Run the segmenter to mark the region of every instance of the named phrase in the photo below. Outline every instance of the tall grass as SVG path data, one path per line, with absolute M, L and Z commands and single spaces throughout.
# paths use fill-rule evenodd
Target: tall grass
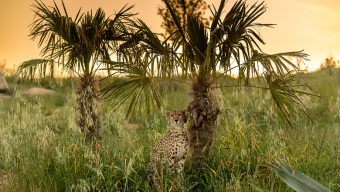
M 31 97 L 20 95 L 20 88 L 12 99 L 0 100 L 0 113 L 1 117 L 0 130 L 0 190 L 5 191 L 153 191 L 148 182 L 146 167 L 152 145 L 166 129 L 166 121 L 162 111 L 156 111 L 141 117 L 134 117 L 129 120 L 125 120 L 124 106 L 117 111 L 112 111 L 108 103 L 102 103 L 103 129 L 103 140 L 92 147 L 86 144 L 76 124 L 75 97 L 70 84 L 57 84 L 58 94 L 51 97 Z M 192 167 L 190 159 L 186 162 L 184 178 L 179 185 L 175 185 L 171 176 L 165 176 L 164 181 L 164 189 L 168 191 L 291 191 L 275 174 L 268 163 L 275 163 L 280 160 L 315 179 L 334 191 L 340 191 L 340 145 L 339 141 L 340 113 L 340 97 L 332 90 L 328 90 L 330 94 L 324 99 L 328 101 L 315 102 L 312 107 L 320 116 L 314 116 L 315 122 L 298 120 L 298 126 L 291 128 L 283 121 L 279 120 L 278 116 L 272 107 L 268 93 L 243 91 L 228 89 L 224 89 L 219 92 L 222 111 L 218 121 L 218 137 L 205 161 L 203 174 Z M 165 91 L 166 96 L 164 101 L 165 109 L 184 108 L 188 99 L 185 87 L 177 85 L 167 85 L 172 92 Z M 131 123 L 140 128 L 130 129 Z M 334 85 L 332 89 L 339 89 L 339 85 Z M 327 78 L 323 76 L 319 80 Z

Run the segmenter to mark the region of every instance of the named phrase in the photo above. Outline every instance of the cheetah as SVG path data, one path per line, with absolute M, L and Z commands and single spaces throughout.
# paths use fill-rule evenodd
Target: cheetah
M 185 111 L 174 110 L 166 112 L 166 115 L 168 123 L 168 128 L 167 130 L 161 139 L 157 141 L 153 148 L 150 159 L 148 167 L 149 176 L 153 177 L 153 183 L 157 179 L 161 178 L 163 173 L 163 168 L 169 168 L 171 173 L 175 173 L 182 174 L 185 160 L 189 151 L 189 147 L 188 132 L 185 126 L 186 120 L 186 116 Z

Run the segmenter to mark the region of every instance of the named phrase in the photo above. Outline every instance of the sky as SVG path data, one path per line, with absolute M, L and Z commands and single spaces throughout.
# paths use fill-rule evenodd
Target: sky
M 276 24 L 275 28 L 261 28 L 260 33 L 266 43 L 263 47 L 263 51 L 267 53 L 272 53 L 303 50 L 310 55 L 309 59 L 306 63 L 308 70 L 313 70 L 317 69 L 325 58 L 332 54 L 336 60 L 340 59 L 340 0 L 265 0 L 268 8 L 266 12 L 259 20 L 260 22 Z M 0 0 L 0 63 L 6 62 L 7 65 L 16 66 L 24 61 L 35 58 L 41 58 L 39 54 L 38 42 L 33 40 L 29 37 L 30 27 L 34 17 L 32 9 L 33 0 Z M 85 11 L 98 9 L 99 7 L 103 8 L 108 16 L 113 14 L 121 9 L 125 4 L 134 5 L 133 12 L 138 13 L 137 17 L 145 21 L 151 28 L 154 32 L 163 32 L 161 26 L 161 17 L 157 15 L 157 7 L 162 6 L 162 0 L 64 0 L 67 10 L 74 16 L 80 7 Z M 209 5 L 213 4 L 217 7 L 221 0 L 205 0 Z M 228 9 L 236 0 L 227 0 Z M 45 4 L 52 5 L 53 0 L 42 0 Z M 54 0 L 60 4 L 61 0 Z M 248 0 L 249 4 L 255 1 Z

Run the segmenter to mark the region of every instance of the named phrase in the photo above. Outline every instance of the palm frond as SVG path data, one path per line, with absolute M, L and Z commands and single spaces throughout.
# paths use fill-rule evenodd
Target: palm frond
M 277 76 L 282 75 L 292 70 L 299 70 L 296 65 L 293 61 L 292 59 L 295 59 L 308 60 L 308 54 L 304 53 L 302 49 L 301 51 L 287 52 L 272 54 L 267 54 L 258 52 L 254 52 L 251 60 L 252 60 L 256 62 L 262 66 L 265 71 L 269 71 L 273 74 Z
M 18 69 L 18 73 L 20 77 L 24 79 L 28 79 L 32 80 L 38 77 L 39 78 L 41 78 L 46 76 L 50 76 L 52 79 L 54 76 L 54 72 L 55 62 L 54 64 L 53 60 L 43 59 L 32 59 L 27 61 L 26 61 L 21 64 Z
M 217 11 L 213 5 L 214 10 L 211 10 L 212 15 L 213 13 L 213 18 L 212 23 L 210 29 L 211 29 L 211 33 L 214 33 L 214 31 L 216 28 L 218 24 L 219 21 L 220 23 L 220 17 L 221 19 L 222 12 L 225 6 L 226 0 L 221 0 L 218 10 Z
M 48 42 L 53 42 L 51 40 L 51 36 L 56 35 L 62 37 L 63 40 L 69 43 L 76 41 L 77 36 L 79 32 L 77 26 L 78 22 L 82 19 L 82 14 L 80 14 L 80 8 L 76 16 L 77 22 L 73 21 L 71 17 L 69 17 L 67 11 L 63 2 L 62 3 L 64 11 L 64 16 L 57 5 L 55 3 L 55 7 L 48 7 L 43 3 L 39 1 L 35 1 L 35 3 L 33 6 L 36 20 L 31 24 L 31 31 L 30 36 L 34 39 L 39 37 L 39 46 L 43 45 L 45 38 L 49 38 Z
M 154 53 L 161 55 L 165 55 L 171 53 L 171 49 L 170 51 L 165 45 L 166 45 L 166 42 L 162 42 L 156 34 L 152 32 L 150 28 L 141 20 L 139 18 L 137 26 L 141 33 L 142 35 L 143 33 L 144 38 L 141 39 L 141 41 L 146 44 L 144 44 L 148 50 L 148 51 L 152 51 Z
M 307 60 L 308 55 L 302 51 L 288 52 L 272 54 L 268 54 L 259 52 L 255 50 L 252 53 L 251 57 L 243 63 L 239 65 L 238 77 L 240 85 L 243 81 L 246 85 L 250 85 L 250 78 L 256 77 L 260 77 L 263 71 L 270 72 L 272 76 L 278 77 L 283 75 L 293 70 L 297 71 L 299 70 L 296 65 L 292 60 L 295 59 Z
M 280 167 L 270 164 L 275 173 L 289 186 L 293 189 L 298 192 L 314 191 L 323 192 L 331 192 L 330 190 L 313 179 L 296 170 L 294 170 L 287 166 L 282 163 L 280 163 Z
M 273 25 L 269 24 L 259 24 L 255 22 L 259 17 L 265 13 L 266 9 L 264 2 L 260 3 L 261 4 L 256 3 L 248 7 L 245 0 L 238 0 L 233 6 L 225 16 L 223 20 L 219 20 L 222 18 L 217 18 L 213 20 L 214 29 L 211 33 L 211 41 L 214 42 L 215 46 L 218 50 L 218 55 L 217 56 L 221 66 L 226 70 L 230 70 L 232 62 L 233 58 L 239 66 L 243 61 L 246 61 L 250 58 L 253 51 L 257 49 L 257 50 L 261 50 L 259 43 L 264 44 L 264 41 L 255 29 L 259 27 L 269 27 Z M 221 17 L 221 10 L 223 10 L 222 6 L 226 5 L 221 3 L 219 10 L 213 13 L 214 17 Z
M 208 38 L 207 33 L 205 29 L 205 27 L 203 23 L 198 17 L 193 15 L 189 15 L 188 18 L 188 25 L 187 30 L 189 42 L 191 46 L 193 51 L 196 64 L 200 65 L 204 63 L 207 48 L 208 44 Z
M 144 66 L 147 66 L 147 70 L 149 71 L 151 76 L 156 77 L 161 77 L 170 76 L 176 73 L 176 70 L 183 69 L 185 68 L 179 60 L 177 56 L 177 51 L 180 46 L 178 43 L 174 42 L 170 44 L 167 39 L 165 40 L 161 40 L 158 34 L 153 33 L 149 27 L 141 20 L 137 20 L 133 23 L 137 31 L 134 33 L 130 34 L 129 40 L 122 44 L 120 46 L 118 50 L 120 60 L 128 61 L 128 63 L 143 63 Z
M 82 63 L 77 61 L 79 58 L 79 46 L 75 46 L 82 40 L 82 31 L 78 25 L 81 20 L 83 20 L 83 13 L 81 13 L 81 8 L 77 13 L 75 21 L 68 15 L 67 11 L 63 2 L 62 1 L 63 13 L 59 8 L 54 1 L 54 7 L 47 7 L 43 2 L 39 1 L 35 1 L 33 6 L 33 10 L 35 14 L 35 19 L 31 25 L 31 29 L 30 36 L 34 39 L 39 38 L 39 47 L 42 47 L 41 52 L 42 56 L 51 60 L 55 60 L 58 65 L 63 65 L 60 67 L 66 68 L 70 65 L 69 70 L 77 64 Z M 68 59 L 68 62 L 63 62 L 64 59 Z
M 156 86 L 153 78 L 148 75 L 146 68 L 146 66 L 133 64 L 127 65 L 126 63 L 120 62 L 107 61 L 110 65 L 110 69 L 115 72 L 111 76 L 112 82 L 101 90 L 101 95 L 102 99 L 107 99 L 111 100 L 113 108 L 116 109 L 129 100 L 129 104 L 126 117 L 128 117 L 139 112 L 143 109 L 146 110 L 145 112 L 149 113 L 152 109 L 161 107 L 161 102 L 160 95 Z
M 168 0 L 162 0 L 165 4 L 170 13 L 173 20 L 176 26 L 178 31 L 179 31 L 179 33 L 182 37 L 184 45 L 185 44 L 187 44 L 186 37 L 184 30 L 185 26 L 182 26 L 178 15 L 177 14 L 175 10 L 172 6 Z
M 128 6 L 127 4 L 122 7 L 124 8 L 122 8 L 116 13 L 114 18 L 109 22 L 111 22 L 111 26 L 117 26 L 117 24 L 127 24 L 123 20 L 130 21 L 130 18 L 138 14 L 134 13 L 131 13 L 131 11 L 134 7 L 134 5 Z
M 291 71 L 284 75 L 279 76 L 275 77 L 269 71 L 265 76 L 267 84 L 268 83 L 270 92 L 273 100 L 278 109 L 291 127 L 292 125 L 292 119 L 296 114 L 302 118 L 310 118 L 310 113 L 309 109 L 305 103 L 302 99 L 303 96 L 306 96 L 314 98 L 319 97 L 316 93 L 315 95 L 312 90 L 308 86 L 298 83 L 297 79 L 299 75 Z
M 33 5 L 33 10 L 35 14 L 35 19 L 31 25 L 31 29 L 30 36 L 34 39 L 38 38 L 42 56 L 49 60 L 54 60 L 57 65 L 62 69 L 71 70 L 75 71 L 79 74 L 83 74 L 94 75 L 101 65 L 97 60 L 107 60 L 110 56 L 109 51 L 115 51 L 121 42 L 125 42 L 129 37 L 124 33 L 130 29 L 128 25 L 131 16 L 136 15 L 130 12 L 133 6 L 125 6 L 111 19 L 105 16 L 105 12 L 100 8 L 93 13 L 92 10 L 84 13 L 79 9 L 74 19 L 70 17 L 63 1 L 60 9 L 55 2 L 53 7 L 46 6 L 42 1 L 36 0 Z

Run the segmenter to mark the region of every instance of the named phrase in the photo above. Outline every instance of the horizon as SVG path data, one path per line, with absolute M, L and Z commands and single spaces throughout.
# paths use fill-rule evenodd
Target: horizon
M 314 71 L 318 69 L 323 61 L 331 55 L 337 62 L 340 58 L 340 25 L 335 25 L 340 22 L 340 12 L 336 11 L 340 8 L 340 2 L 335 0 L 301 0 L 298 2 L 291 0 L 280 2 L 272 0 L 266 0 L 267 11 L 259 20 L 259 22 L 276 24 L 274 28 L 261 29 L 260 34 L 265 39 L 266 44 L 262 46 L 265 53 L 271 53 L 304 50 L 308 55 L 310 60 L 305 62 L 309 71 Z M 11 1 L 6 1 L 0 9 L 0 25 L 4 26 L 0 32 L 0 63 L 6 62 L 9 67 L 14 67 L 27 60 L 35 58 L 41 58 L 37 41 L 32 41 L 28 36 L 30 28 L 29 27 L 33 20 L 34 14 L 31 7 L 33 0 L 15 0 Z M 126 0 L 122 1 L 110 0 L 104 0 L 85 2 L 81 0 L 65 1 L 66 8 L 73 17 L 76 11 L 81 7 L 83 11 L 95 10 L 100 7 L 103 8 L 107 16 L 112 15 L 119 10 L 126 4 L 135 5 L 131 12 L 138 13 L 137 17 L 145 21 L 151 28 L 155 32 L 159 33 L 163 32 L 161 25 L 161 16 L 157 15 L 157 7 L 163 4 L 158 0 L 150 0 L 146 1 L 136 0 Z M 205 0 L 208 4 L 218 6 L 219 0 Z M 236 1 L 227 1 L 227 10 Z M 43 0 L 44 3 L 51 5 L 52 0 Z M 57 1 L 58 6 L 62 1 Z

